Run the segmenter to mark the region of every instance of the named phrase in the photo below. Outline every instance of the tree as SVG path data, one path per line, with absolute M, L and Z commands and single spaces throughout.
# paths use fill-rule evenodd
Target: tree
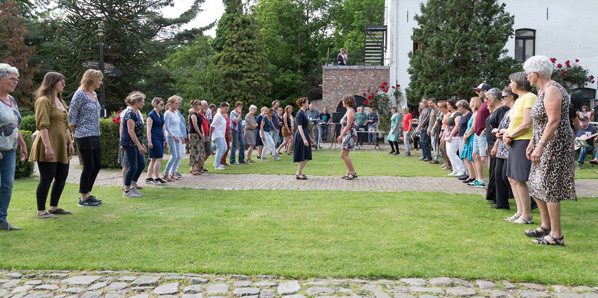
M 223 92 L 214 95 L 228 101 L 242 101 L 247 105 L 254 104 L 258 106 L 262 106 L 268 104 L 268 96 L 270 92 L 271 84 L 268 80 L 268 61 L 264 53 L 263 44 L 257 23 L 252 16 L 243 12 L 243 7 L 239 0 L 229 4 L 228 10 L 234 15 L 228 24 L 225 41 L 222 51 L 215 56 L 214 61 L 218 68 L 223 74 L 223 80 L 222 82 Z
M 364 49 L 365 23 L 365 12 L 367 7 L 385 7 L 385 0 L 344 0 L 336 2 L 331 9 L 332 22 L 335 30 L 333 34 L 334 42 L 334 52 L 338 53 L 340 48 L 344 48 L 348 51 L 349 58 L 353 52 L 361 56 Z
M 423 96 L 445 99 L 455 95 L 462 99 L 473 95 L 473 87 L 484 81 L 488 82 L 492 86 L 502 87 L 508 85 L 508 75 L 513 72 L 521 70 L 521 64 L 514 59 L 506 56 L 505 44 L 513 34 L 514 17 L 505 10 L 505 4 L 498 4 L 496 0 L 430 0 L 425 4 L 420 4 L 421 14 L 414 17 L 420 27 L 415 29 L 411 40 L 421 44 L 421 49 L 409 54 L 410 62 L 409 72 L 411 79 L 407 92 L 407 97 L 411 103 L 415 103 Z
M 20 81 L 16 90 L 15 97 L 20 105 L 27 107 L 31 105 L 31 95 L 34 90 L 33 75 L 38 72 L 41 66 L 37 65 L 29 67 L 30 58 L 35 52 L 35 47 L 25 44 L 25 37 L 28 31 L 21 19 L 21 10 L 18 4 L 13 0 L 7 0 L 0 3 L 0 61 L 7 63 L 15 67 L 19 70 L 19 77 Z
M 156 1 L 150 0 L 120 0 L 106 1 L 84 0 L 58 0 L 58 7 L 64 14 L 58 21 L 60 25 L 57 38 L 53 48 L 59 62 L 57 66 L 67 77 L 67 94 L 77 88 L 81 75 L 85 70 L 81 64 L 87 61 L 99 60 L 99 42 L 96 31 L 101 23 L 105 32 L 104 60 L 122 72 L 121 77 L 113 77 L 109 75 L 105 76 L 106 94 L 106 105 L 109 112 L 122 108 L 124 99 L 129 92 L 140 87 L 151 88 L 143 91 L 154 96 L 166 97 L 172 95 L 161 92 L 170 92 L 168 88 L 162 88 L 164 73 L 156 64 L 164 58 L 179 45 L 187 43 L 211 26 L 180 31 L 181 26 L 193 20 L 197 15 L 204 0 L 195 0 L 191 8 L 174 19 L 162 17 L 161 8 L 175 4 L 173 0 Z M 161 74 L 157 80 L 156 71 Z

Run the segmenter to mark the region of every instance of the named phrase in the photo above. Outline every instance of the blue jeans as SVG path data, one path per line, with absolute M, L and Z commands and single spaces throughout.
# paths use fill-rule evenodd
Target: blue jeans
M 266 154 L 269 149 L 270 153 L 271 158 L 272 157 L 276 155 L 276 151 L 275 144 L 270 133 L 271 132 L 265 132 L 265 130 L 263 135 L 261 135 L 261 130 L 260 133 L 260 137 L 262 137 L 262 141 L 264 145 L 261 158 L 264 159 L 266 158 Z
M 245 150 L 244 135 L 242 131 L 237 131 L 231 130 L 232 138 L 232 142 L 230 156 L 230 164 L 235 163 L 235 157 L 237 149 L 239 150 L 239 163 L 245 163 L 245 159 L 244 152 Z
M 179 146 L 183 146 L 180 140 L 180 138 L 178 143 L 174 141 L 173 137 L 169 136 L 168 138 L 167 136 L 167 142 L 170 150 L 171 156 L 165 167 L 164 173 L 169 174 L 174 174 L 180 163 L 182 159 L 181 152 Z
M 324 124 L 320 126 L 321 132 L 321 140 L 324 142 L 326 142 L 327 137 L 327 133 L 328 129 L 326 124 Z
M 145 159 L 144 155 L 140 154 L 140 153 L 136 145 L 130 145 L 124 147 L 129 165 L 129 167 L 125 175 L 125 187 L 129 188 L 133 182 L 136 184 L 140 176 L 145 168 Z
M 9 206 L 11 198 L 14 181 L 16 164 L 16 154 L 14 149 L 9 151 L 0 151 L 3 157 L 0 161 L 0 221 L 6 221 L 7 214 L 7 210 Z
M 376 125 L 371 124 L 367 124 L 367 128 L 370 133 L 368 133 L 368 143 L 375 143 L 376 141 L 376 133 L 372 131 L 375 131 Z
M 578 161 L 579 163 L 583 163 L 589 150 L 592 147 L 581 147 Z M 597 153 L 598 155 L 598 152 Z
M 432 135 L 431 138 L 431 144 L 432 148 L 431 150 L 433 151 L 434 155 L 433 159 L 437 161 L 439 161 L 440 152 L 439 147 L 440 143 L 440 139 L 436 135 Z
M 216 138 L 214 141 L 216 146 L 216 155 L 214 163 L 214 168 L 222 166 L 220 162 L 222 158 L 227 151 L 228 147 L 226 141 L 224 137 L 220 138 Z
M 408 155 L 410 155 L 410 144 L 411 136 L 413 131 L 404 131 L 403 134 L 403 138 L 405 154 Z
M 431 153 L 430 142 L 430 137 L 425 130 L 421 130 L 423 131 L 420 131 L 420 142 L 422 150 L 423 158 L 424 159 L 432 159 Z

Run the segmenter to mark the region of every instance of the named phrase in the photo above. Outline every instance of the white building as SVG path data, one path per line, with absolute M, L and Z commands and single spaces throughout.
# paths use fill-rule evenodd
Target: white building
M 516 17 L 513 28 L 516 34 L 504 45 L 509 55 L 521 61 L 528 57 L 535 55 L 543 55 L 557 59 L 563 63 L 567 60 L 580 59 L 580 65 L 589 70 L 592 75 L 598 78 L 598 35 L 595 30 L 598 26 L 598 0 L 576 0 L 572 1 L 556 0 L 502 0 L 506 5 L 506 10 Z M 390 80 L 393 84 L 397 82 L 406 88 L 409 84 L 410 79 L 407 70 L 409 66 L 409 60 L 408 53 L 413 51 L 414 46 L 411 38 L 414 28 L 418 26 L 413 16 L 420 13 L 420 0 L 386 0 L 388 36 L 386 59 L 386 64 L 390 66 Z M 583 103 L 593 108 L 596 100 L 597 83 L 590 83 L 571 97 L 575 107 L 579 109 Z

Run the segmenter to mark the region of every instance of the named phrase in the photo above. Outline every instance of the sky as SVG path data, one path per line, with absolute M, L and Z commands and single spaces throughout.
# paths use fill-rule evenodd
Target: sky
M 201 6 L 202 10 L 194 20 L 182 28 L 204 27 L 214 21 L 219 19 L 224 12 L 224 6 L 222 0 L 206 0 Z M 173 7 L 168 7 L 163 9 L 163 15 L 166 17 L 175 17 L 179 15 L 183 12 L 189 9 L 194 1 L 192 0 L 174 0 L 175 6 Z M 216 25 L 214 28 L 208 31 L 204 32 L 207 36 L 208 35 L 215 37 Z

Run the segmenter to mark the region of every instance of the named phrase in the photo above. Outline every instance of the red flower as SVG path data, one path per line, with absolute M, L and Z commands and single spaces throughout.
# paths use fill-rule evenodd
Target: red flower
M 567 71 L 563 71 L 562 74 L 563 76 L 567 74 Z
M 371 90 L 372 89 L 368 89 L 367 92 L 370 92 Z
M 364 91 L 363 96 L 366 96 L 366 93 Z
M 558 68 L 562 68 L 562 64 L 559 63 L 557 66 Z
M 595 83 L 595 80 L 594 80 L 590 83 Z
M 570 62 L 568 59 L 565 63 L 568 68 L 571 68 Z
M 576 59 L 575 62 L 578 63 L 579 61 L 579 59 Z
M 393 89 L 395 89 L 395 86 L 392 86 Z
M 554 63 L 558 60 L 555 58 L 550 58 L 551 62 Z
M 388 82 L 383 82 L 382 85 L 388 85 Z
M 382 89 L 383 88 L 385 87 L 383 85 L 379 85 L 381 86 L 377 86 Z
M 118 112 L 117 110 L 117 114 L 120 114 L 121 113 L 120 109 Z
M 400 84 L 397 84 L 397 87 L 400 87 Z
M 366 103 L 365 99 L 363 102 L 362 100 L 362 104 L 366 104 Z
M 592 79 L 593 81 L 594 77 L 593 74 L 592 76 L 591 74 L 590 79 Z

